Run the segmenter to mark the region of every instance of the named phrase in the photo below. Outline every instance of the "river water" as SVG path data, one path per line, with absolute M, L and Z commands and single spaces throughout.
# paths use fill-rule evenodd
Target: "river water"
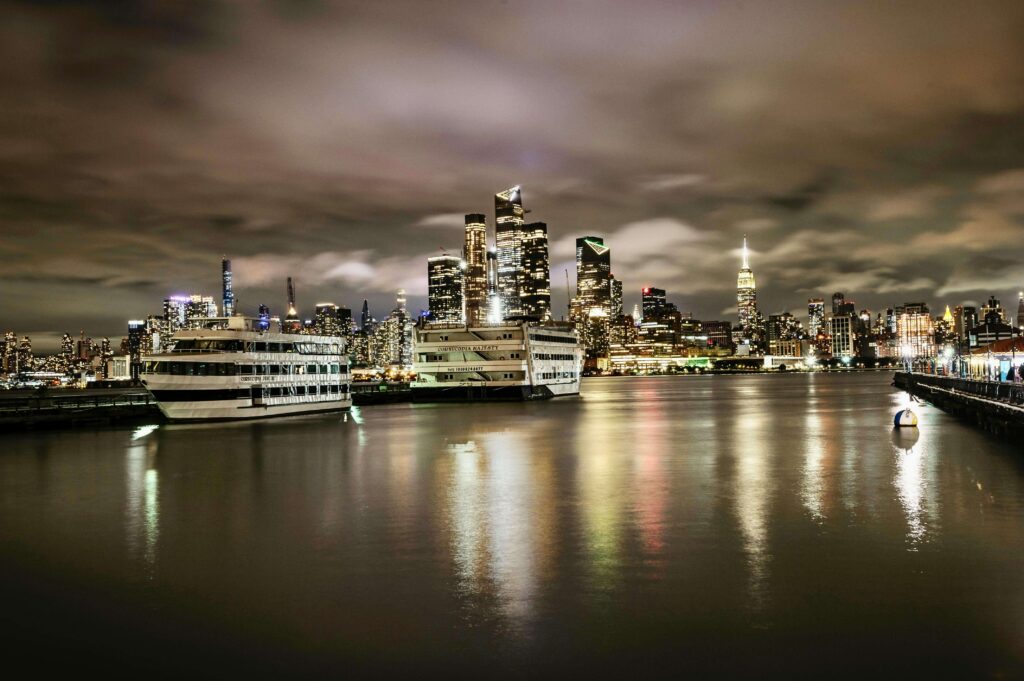
M 346 416 L 207 426 L 174 426 L 0 434 L 0 574 L 7 662 L 29 658 L 41 669 L 175 676 L 280 675 L 426 676 L 442 670 L 452 677 L 565 675 L 863 677 L 1021 678 L 1024 670 L 1024 448 L 969 427 L 927 405 L 917 405 L 918 431 L 897 435 L 891 419 L 908 397 L 890 387 L 891 373 L 586 379 L 582 397 L 528 404 L 385 405 L 356 409 Z

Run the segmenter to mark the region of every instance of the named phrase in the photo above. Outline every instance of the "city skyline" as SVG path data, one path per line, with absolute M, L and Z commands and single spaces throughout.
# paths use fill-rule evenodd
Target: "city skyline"
M 10 21 L 0 31 L 7 97 L 0 118 L 4 266 L 0 323 L 53 348 L 64 331 L 113 336 L 169 293 L 218 291 L 215 267 L 224 255 L 232 259 L 241 308 L 252 314 L 260 302 L 281 309 L 281 281 L 295 275 L 303 299 L 388 310 L 395 289 L 405 288 L 412 309 L 426 308 L 425 257 L 461 248 L 466 212 L 487 213 L 496 187 L 527 186 L 529 207 L 549 225 L 553 314 L 566 310 L 563 269 L 574 276 L 574 239 L 598 233 L 613 247 L 629 310 L 645 285 L 663 287 L 698 318 L 732 318 L 738 242 L 748 233 L 763 313 L 803 310 L 806 299 L 842 290 L 873 311 L 902 300 L 979 305 L 991 294 L 1009 301 L 1024 285 L 1024 266 L 1014 254 L 1024 239 L 1019 198 L 1024 182 L 1023 46 L 1016 36 L 1024 11 L 1015 3 L 983 3 L 984 7 L 885 7 L 836 3 L 784 13 L 777 5 L 653 6 L 640 15 L 614 3 L 591 12 L 586 32 L 574 31 L 574 14 L 558 7 L 465 6 L 407 21 L 411 7 L 322 2 L 294 12 L 256 7 L 248 14 L 141 8 L 128 23 L 101 7 L 5 3 Z M 536 36 L 532 49 L 522 50 L 516 35 Z M 495 35 L 494 20 L 518 27 Z

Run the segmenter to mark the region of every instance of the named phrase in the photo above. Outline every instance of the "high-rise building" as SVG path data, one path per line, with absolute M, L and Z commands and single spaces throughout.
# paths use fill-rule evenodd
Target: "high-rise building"
M 144 351 L 145 342 L 144 337 L 147 323 L 143 320 L 129 320 L 128 325 L 127 348 L 130 360 L 130 375 L 132 379 L 138 379 L 141 365 L 141 356 Z
M 583 319 L 589 316 L 591 309 L 601 309 L 606 317 L 610 314 L 611 300 L 611 288 L 610 283 L 611 267 L 610 262 L 611 256 L 609 247 L 604 245 L 602 237 L 589 236 L 576 239 L 576 263 L 577 277 L 576 296 L 573 302 L 573 317 Z
M 288 304 L 286 316 L 282 324 L 282 332 L 287 333 L 301 333 L 302 329 L 302 323 L 297 310 L 294 283 L 292 277 L 287 277 L 287 296 Z
M 192 294 L 184 305 L 184 326 L 193 326 L 200 320 L 217 316 L 217 306 L 214 297 Z
M 497 287 L 502 309 L 502 316 L 506 318 L 522 315 L 520 292 L 524 278 L 522 266 L 524 231 L 524 213 L 520 186 L 515 186 L 495 194 L 497 266 Z
M 928 306 L 921 301 L 916 303 L 906 303 L 896 308 L 897 336 L 896 340 L 899 356 L 908 359 L 927 357 L 932 357 L 936 355 L 935 337 L 935 323 L 931 316 Z
M 642 289 L 642 319 L 645 321 L 651 321 L 660 318 L 662 312 L 666 305 L 666 290 L 654 287 L 646 287 Z
M 186 322 L 186 307 L 190 300 L 190 296 L 171 296 L 163 301 L 163 317 L 165 333 L 172 334 L 176 331 L 184 327 Z
M 825 324 L 824 301 L 819 298 L 813 298 L 808 300 L 808 333 L 813 338 L 825 331 Z
M 271 312 L 269 307 L 264 304 L 260 304 L 258 308 L 258 325 L 259 329 L 264 331 L 269 330 L 271 322 Z
M 502 306 L 497 284 L 498 278 L 498 262 L 496 250 L 488 250 L 487 257 L 487 279 L 488 283 L 487 304 L 487 323 L 500 323 L 503 319 Z
M 222 258 L 222 282 L 223 304 L 223 313 L 225 317 L 229 317 L 233 315 L 235 310 L 235 301 L 233 291 L 232 274 L 231 263 L 230 259 Z
M 623 288 L 622 281 L 616 278 L 613 273 L 609 275 L 610 295 L 610 318 L 614 320 L 623 314 Z
M 338 306 L 333 303 L 318 303 L 315 307 L 313 323 L 313 329 L 318 335 L 338 336 L 342 336 L 342 329 Z
M 455 256 L 443 255 L 428 258 L 428 303 L 431 316 L 435 322 L 460 324 L 465 322 L 463 291 L 466 268 L 465 261 Z
M 850 358 L 854 356 L 856 339 L 855 322 L 855 316 L 850 314 L 838 314 L 832 316 L 829 322 L 829 328 L 831 339 L 831 352 L 833 356 L 843 358 Z
M 522 229 L 522 246 L 520 296 L 520 307 L 522 314 L 541 320 L 551 319 L 551 299 L 547 225 L 541 221 L 525 225 Z
M 371 324 L 372 318 L 369 312 L 368 302 L 365 298 L 361 309 L 360 324 L 360 330 L 367 330 L 369 325 Z
M 1001 323 L 1005 323 L 1007 315 L 1001 305 L 1000 301 L 993 296 L 991 296 L 981 310 L 981 321 L 988 324 Z
M 740 331 L 743 340 L 750 342 L 751 346 L 757 345 L 760 339 L 759 322 L 760 317 L 757 306 L 757 299 L 755 278 L 749 263 L 749 254 L 746 236 L 743 238 L 742 265 L 737 276 L 737 308 Z
M 1017 315 L 1016 322 L 1017 320 L 1017 327 L 1024 330 L 1024 291 L 1019 292 Z
M 463 297 L 465 305 L 466 322 L 471 326 L 486 323 L 488 315 L 488 263 L 486 219 L 483 214 L 474 213 L 465 215 L 465 239 L 463 253 L 465 264 Z

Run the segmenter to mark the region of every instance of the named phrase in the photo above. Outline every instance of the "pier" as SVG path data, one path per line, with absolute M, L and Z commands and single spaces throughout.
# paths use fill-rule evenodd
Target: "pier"
M 1024 435 L 1024 384 L 1018 383 L 979 380 L 950 376 L 900 372 L 895 374 L 895 385 L 949 413 L 973 423 L 990 432 L 1007 437 Z
M 108 390 L 76 390 L 10 391 L 0 392 L 0 430 L 31 428 L 66 427 L 101 425 L 139 421 L 157 421 L 162 418 L 153 397 L 144 389 L 112 389 Z

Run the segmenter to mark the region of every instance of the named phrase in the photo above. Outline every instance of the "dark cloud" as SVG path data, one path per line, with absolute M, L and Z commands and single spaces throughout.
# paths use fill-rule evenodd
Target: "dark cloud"
M 186 291 L 217 293 L 220 255 L 233 257 L 242 307 L 282 304 L 285 275 L 296 275 L 305 307 L 323 298 L 356 307 L 367 296 L 378 315 L 387 311 L 397 287 L 409 288 L 413 305 L 424 305 L 426 256 L 459 245 L 459 214 L 492 211 L 493 192 L 520 183 L 532 217 L 550 224 L 557 309 L 564 309 L 563 269 L 571 269 L 572 239 L 586 233 L 606 236 L 630 306 L 643 284 L 659 284 L 697 317 L 713 318 L 733 306 L 739 240 L 747 232 L 765 310 L 798 309 L 807 297 L 840 289 L 872 309 L 913 298 L 939 305 L 1014 293 L 1024 282 L 1024 174 L 1024 8 L 1018 2 L 453 2 L 263 2 L 124 0 L 112 2 L 0 2 L 0 223 L 3 263 L 0 327 L 120 335 L 126 319 L 156 312 L 164 294 Z

